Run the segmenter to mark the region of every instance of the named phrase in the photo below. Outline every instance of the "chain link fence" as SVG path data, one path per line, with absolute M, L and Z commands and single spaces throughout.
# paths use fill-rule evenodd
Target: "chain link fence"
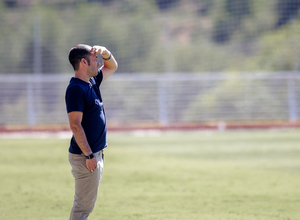
M 105 107 L 108 123 L 116 123 L 125 125 L 139 123 L 154 123 L 166 125 L 177 123 L 202 123 L 223 121 L 228 122 L 245 122 L 258 121 L 262 123 L 266 121 L 280 121 L 295 122 L 299 120 L 300 112 L 300 74 L 296 72 L 257 73 L 230 74 L 222 73 L 196 74 L 185 73 L 177 74 L 114 74 L 101 85 L 101 89 Z M 14 124 L 30 126 L 42 124 L 67 124 L 68 120 L 64 100 L 65 90 L 73 74 L 32 75 L 20 74 L 7 75 L 1 74 L 0 79 L 0 125 L 10 125 Z

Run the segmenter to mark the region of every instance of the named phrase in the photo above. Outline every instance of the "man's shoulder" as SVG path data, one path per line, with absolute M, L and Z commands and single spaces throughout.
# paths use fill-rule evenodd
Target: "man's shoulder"
M 72 78 L 69 83 L 68 88 L 67 86 L 67 91 L 70 90 L 80 90 L 85 91 L 85 90 L 87 86 L 84 82 L 83 84 L 82 81 L 75 78 Z

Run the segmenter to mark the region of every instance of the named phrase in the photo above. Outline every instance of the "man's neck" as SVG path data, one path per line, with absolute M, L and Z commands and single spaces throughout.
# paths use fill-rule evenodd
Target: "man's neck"
M 85 74 L 84 72 L 76 71 L 75 72 L 75 78 L 81 79 L 82 80 L 88 83 L 89 83 L 90 77 Z

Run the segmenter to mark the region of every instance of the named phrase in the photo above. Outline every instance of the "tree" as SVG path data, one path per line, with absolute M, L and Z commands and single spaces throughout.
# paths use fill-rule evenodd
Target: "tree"
M 278 19 L 276 24 L 276 28 L 277 28 L 285 24 L 290 20 L 296 17 L 297 17 L 299 9 L 300 9 L 300 0 L 278 0 L 277 7 L 277 11 Z

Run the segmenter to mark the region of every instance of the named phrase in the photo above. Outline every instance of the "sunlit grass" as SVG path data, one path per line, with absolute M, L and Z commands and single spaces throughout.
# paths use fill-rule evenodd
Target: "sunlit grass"
M 118 220 L 134 219 L 145 220 L 151 219 L 164 220 L 179 219 L 190 220 L 197 219 L 211 220 L 215 219 L 238 220 L 300 219 L 300 134 L 299 130 L 287 130 L 269 131 L 202 132 L 177 132 L 161 133 L 157 132 L 143 133 L 109 133 L 109 146 L 105 151 L 105 164 L 103 177 L 95 210 L 90 216 L 91 220 L 101 219 Z M 10 220 L 29 219 L 33 220 L 48 219 L 68 219 L 73 199 L 74 184 L 67 158 L 69 140 L 49 139 L 0 139 L 0 219 Z

